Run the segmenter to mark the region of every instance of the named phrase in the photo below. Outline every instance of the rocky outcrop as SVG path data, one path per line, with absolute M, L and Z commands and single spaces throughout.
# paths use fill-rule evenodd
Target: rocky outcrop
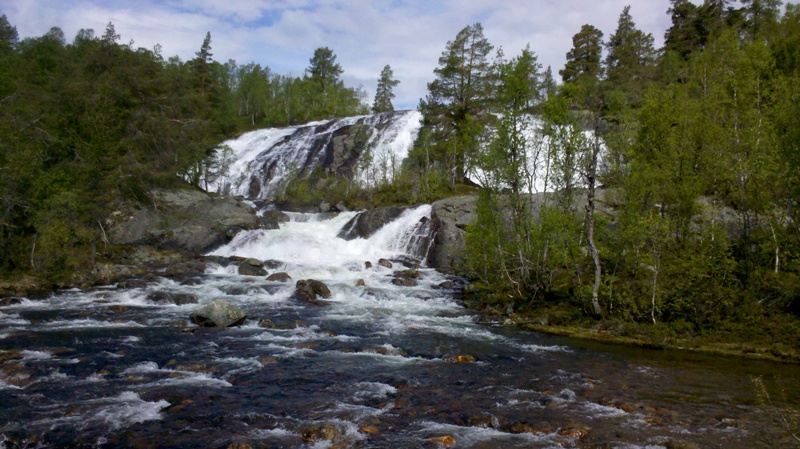
M 358 238 L 368 238 L 373 235 L 386 224 L 394 220 L 409 208 L 391 206 L 378 208 L 362 212 L 354 217 L 344 226 L 337 237 L 347 240 L 352 240 Z
M 466 227 L 476 219 L 476 206 L 477 196 L 467 195 L 448 198 L 433 203 L 431 214 L 435 236 L 433 244 L 428 254 L 428 264 L 439 271 L 447 273 L 453 272 L 457 266 L 464 250 L 465 234 Z
M 132 207 L 112 213 L 108 221 L 107 233 L 110 243 L 128 245 L 146 245 L 161 249 L 173 249 L 201 253 L 209 251 L 231 239 L 239 230 L 254 229 L 264 226 L 265 217 L 257 217 L 255 212 L 249 205 L 229 197 L 216 197 L 192 188 L 151 191 L 152 204 L 138 209 Z
M 197 310 L 190 317 L 191 321 L 198 325 L 206 327 L 228 327 L 240 325 L 246 320 L 246 314 L 238 307 L 223 299 L 217 299 Z

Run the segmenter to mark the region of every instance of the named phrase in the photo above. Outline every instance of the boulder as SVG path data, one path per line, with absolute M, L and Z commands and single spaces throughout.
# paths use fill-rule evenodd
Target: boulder
M 312 279 L 306 280 L 316 294 L 325 298 L 329 298 L 332 296 L 332 292 L 330 290 L 325 284 L 320 281 Z
M 306 280 L 298 280 L 296 283 L 296 288 L 292 297 L 295 299 L 307 302 L 316 305 L 327 305 L 326 302 L 318 300 L 317 297 L 320 296 L 324 298 L 329 298 L 333 295 L 325 284 L 319 281 L 311 279 Z
M 272 273 L 274 274 L 268 276 L 267 279 L 268 281 L 279 282 L 288 282 L 292 279 L 290 275 L 288 273 L 284 272 L 281 272 L 277 273 Z
M 237 306 L 223 299 L 217 299 L 197 310 L 190 316 L 190 320 L 195 324 L 206 327 L 226 327 L 237 326 L 243 324 L 246 318 L 246 314 Z
M 245 276 L 266 276 L 268 273 L 264 268 L 260 267 L 254 266 L 248 263 L 241 263 L 238 267 L 238 274 Z
M 384 258 L 380 258 L 378 262 L 378 265 L 380 265 L 384 267 L 389 268 L 391 269 L 393 266 L 392 262 Z
M 433 225 L 436 233 L 433 244 L 428 254 L 428 265 L 434 267 L 441 272 L 454 272 L 455 268 L 461 263 L 465 240 L 465 228 L 477 218 L 476 207 L 477 196 L 466 195 L 443 199 L 433 203 L 431 215 L 434 223 Z
M 184 250 L 195 253 L 205 253 L 223 244 L 239 230 L 255 229 L 259 227 L 259 220 L 254 210 L 245 203 L 230 197 L 216 197 L 190 187 L 177 189 L 159 189 L 149 192 L 151 202 L 143 208 L 129 205 L 111 214 L 107 221 L 107 233 L 110 243 L 128 245 L 147 245 L 162 249 Z

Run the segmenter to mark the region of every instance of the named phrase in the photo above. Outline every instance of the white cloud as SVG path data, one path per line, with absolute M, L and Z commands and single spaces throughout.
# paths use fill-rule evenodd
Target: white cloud
M 555 75 L 562 68 L 574 34 L 586 23 L 596 26 L 608 36 L 614 32 L 619 14 L 625 5 L 632 4 L 632 15 L 638 26 L 653 35 L 659 45 L 669 23 L 668 0 L 454 0 L 398 0 L 388 1 L 349 0 L 180 0 L 155 1 L 87 0 L 68 2 L 60 0 L 4 0 L 0 13 L 5 13 L 23 38 L 40 36 L 53 26 L 61 27 L 70 41 L 80 28 L 92 28 L 101 35 L 110 20 L 124 43 L 134 39 L 136 46 L 150 48 L 159 43 L 166 57 L 177 55 L 185 60 L 193 58 L 208 30 L 212 33 L 212 52 L 216 60 L 223 62 L 233 59 L 240 63 L 255 62 L 282 74 L 302 75 L 315 48 L 326 46 L 333 49 L 345 72 L 344 79 L 350 86 L 362 85 L 371 96 L 382 67 L 388 63 L 401 83 L 395 89 L 395 107 L 413 108 L 426 92 L 426 83 L 431 81 L 439 57 L 445 46 L 465 26 L 481 21 L 487 39 L 497 48 L 501 46 L 508 57 L 515 55 L 529 43 L 543 65 L 551 65 Z

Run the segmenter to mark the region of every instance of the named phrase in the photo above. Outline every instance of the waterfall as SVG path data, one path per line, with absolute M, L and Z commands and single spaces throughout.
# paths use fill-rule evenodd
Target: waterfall
M 287 270 L 301 277 L 315 276 L 324 279 L 335 279 L 339 280 L 356 279 L 364 276 L 361 269 L 367 261 L 375 262 L 382 258 L 389 259 L 408 258 L 424 260 L 430 241 L 430 204 L 406 210 L 395 220 L 387 224 L 368 239 L 345 240 L 336 236 L 357 212 L 349 212 L 336 215 L 289 213 L 291 220 L 276 230 L 257 230 L 240 232 L 230 243 L 214 251 L 212 255 L 229 257 L 234 256 L 281 262 Z
M 371 186 L 391 180 L 416 139 L 421 125 L 421 116 L 418 111 L 410 110 L 314 122 L 294 127 L 262 129 L 244 134 L 237 138 L 223 142 L 219 148 L 230 148 L 233 160 L 225 174 L 204 180 L 208 190 L 223 194 L 243 196 L 253 199 L 269 199 L 274 197 L 285 183 L 294 177 L 306 177 L 316 170 L 324 173 L 357 180 L 364 185 Z

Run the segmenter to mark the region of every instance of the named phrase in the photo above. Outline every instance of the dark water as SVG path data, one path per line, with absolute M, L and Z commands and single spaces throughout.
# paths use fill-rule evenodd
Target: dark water
M 584 447 L 641 448 L 675 447 L 726 448 L 798 447 L 779 422 L 780 405 L 800 405 L 800 376 L 797 366 L 613 346 L 523 332 L 508 327 L 477 323 L 476 317 L 458 305 L 450 291 L 432 288 L 446 278 L 428 269 L 417 287 L 399 287 L 389 283 L 392 270 L 381 267 L 369 269 L 345 259 L 372 260 L 381 252 L 391 253 L 392 245 L 378 237 L 320 257 L 320 247 L 308 232 L 330 247 L 325 229 L 337 229 L 340 223 L 292 224 L 277 232 L 222 250 L 250 256 L 267 251 L 295 278 L 319 277 L 335 292 L 328 306 L 315 306 L 289 299 L 293 286 L 235 275 L 231 269 L 212 267 L 196 286 L 165 279 L 141 289 L 106 288 L 58 293 L 42 301 L 28 301 L 0 308 L 0 348 L 16 355 L 0 366 L 0 447 L 124 447 L 225 448 L 236 442 L 264 448 L 443 448 L 434 438 L 451 437 L 455 448 L 539 448 Z M 251 318 L 243 327 L 208 331 L 189 325 L 187 318 L 199 305 L 159 305 L 146 298 L 155 291 L 194 293 L 202 303 L 221 297 L 241 306 Z M 751 377 L 762 376 L 776 406 L 760 405 Z M 365 279 L 367 287 L 355 287 L 355 279 Z M 295 237 L 310 245 L 299 250 Z M 258 319 L 269 319 L 273 323 L 258 325 Z

